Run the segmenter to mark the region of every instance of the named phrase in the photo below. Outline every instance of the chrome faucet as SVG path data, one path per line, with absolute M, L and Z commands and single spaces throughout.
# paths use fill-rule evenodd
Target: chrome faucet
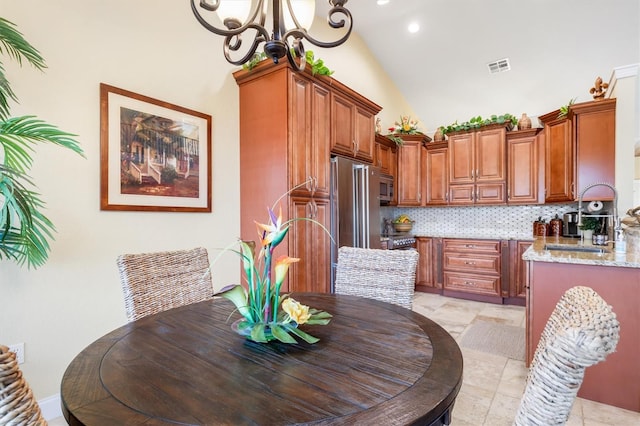
M 612 218 L 613 228 L 611 223 L 607 224 L 608 229 L 607 231 L 608 239 L 610 239 L 614 236 L 612 230 L 617 230 L 622 227 L 620 225 L 620 220 L 618 216 L 618 210 L 617 203 L 618 195 L 617 191 L 613 185 L 602 182 L 594 183 L 586 187 L 580 192 L 578 200 L 578 218 L 577 225 L 579 229 L 582 224 L 582 207 L 583 197 L 586 192 L 590 189 L 597 186 L 604 186 L 610 188 L 614 193 Z

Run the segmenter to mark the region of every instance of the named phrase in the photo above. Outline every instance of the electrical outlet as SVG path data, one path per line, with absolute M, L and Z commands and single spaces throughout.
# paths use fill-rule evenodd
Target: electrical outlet
M 16 357 L 18 364 L 23 364 L 25 360 L 25 354 L 24 343 L 16 343 L 18 344 L 9 345 L 9 351 L 10 351 L 16 354 Z

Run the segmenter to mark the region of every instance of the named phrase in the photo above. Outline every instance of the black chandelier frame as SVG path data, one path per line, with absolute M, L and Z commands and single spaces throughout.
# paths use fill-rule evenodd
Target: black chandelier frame
M 346 32 L 340 39 L 330 42 L 326 42 L 315 39 L 300 24 L 294 12 L 292 5 L 292 0 L 258 0 L 254 2 L 255 6 L 245 23 L 233 18 L 226 18 L 223 23 L 226 29 L 216 27 L 204 18 L 203 12 L 216 12 L 222 1 L 234 1 L 232 0 L 198 0 L 190 0 L 193 13 L 200 24 L 210 32 L 225 37 L 223 49 L 225 59 L 230 63 L 236 65 L 243 65 L 254 57 L 260 44 L 264 42 L 264 52 L 276 65 L 285 55 L 294 69 L 300 71 L 304 70 L 306 63 L 305 51 L 302 41 L 303 39 L 318 47 L 331 48 L 343 44 L 350 36 L 353 26 L 352 17 L 350 11 L 344 7 L 348 0 L 328 0 L 331 7 L 327 15 L 327 24 L 334 29 L 347 28 Z M 243 39 L 242 35 L 248 30 L 255 30 L 255 34 L 250 47 L 240 59 L 234 60 L 231 55 L 242 48 Z M 272 20 L 272 33 L 268 32 L 265 26 L 268 2 L 271 2 Z M 283 7 L 287 8 L 295 27 L 290 29 L 285 28 Z M 336 15 L 342 19 L 333 20 Z

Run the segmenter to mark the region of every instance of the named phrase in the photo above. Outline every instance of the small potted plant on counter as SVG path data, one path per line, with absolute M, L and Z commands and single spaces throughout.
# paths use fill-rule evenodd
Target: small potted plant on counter
M 584 241 L 590 242 L 592 241 L 593 233 L 599 226 L 599 221 L 597 218 L 589 216 L 581 216 L 581 224 L 578 226 L 581 230 Z

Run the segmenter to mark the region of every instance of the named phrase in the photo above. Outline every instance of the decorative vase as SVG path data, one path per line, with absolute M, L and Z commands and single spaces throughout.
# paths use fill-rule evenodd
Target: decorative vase
M 233 331 L 249 340 L 259 343 L 265 343 L 271 341 L 276 340 L 276 337 L 272 333 L 269 325 L 267 324 L 264 325 L 264 335 L 266 342 L 262 341 L 262 342 L 255 340 L 251 337 L 251 332 L 254 327 L 246 327 L 246 319 L 242 318 L 235 321 L 231 324 L 231 328 Z M 245 325 L 245 327 L 241 326 Z
M 594 231 L 590 229 L 581 230 L 581 231 L 583 239 L 583 243 L 587 245 L 591 245 L 592 243 L 593 237 L 593 233 Z
M 438 128 L 434 134 L 433 138 L 434 142 L 437 142 L 444 141 L 445 138 L 442 129 Z
M 517 124 L 518 126 L 518 130 L 523 130 L 530 129 L 532 126 L 531 120 L 527 115 L 526 113 L 523 113 Z

